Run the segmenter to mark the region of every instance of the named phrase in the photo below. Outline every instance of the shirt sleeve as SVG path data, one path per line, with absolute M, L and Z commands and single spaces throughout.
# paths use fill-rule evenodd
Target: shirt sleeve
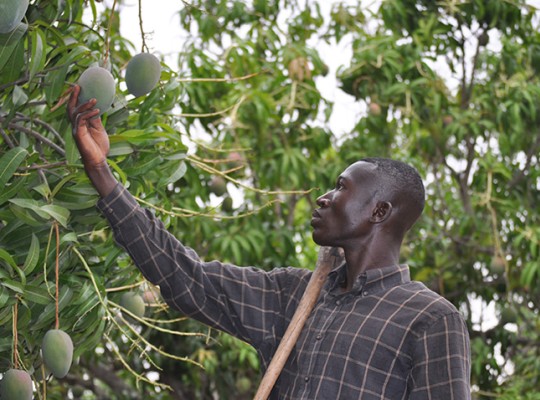
M 470 346 L 468 332 L 464 321 L 459 313 L 451 313 L 439 318 L 426 329 L 422 335 L 417 339 L 415 347 L 411 374 L 412 388 L 410 393 L 409 400 L 445 399 L 450 400 L 466 400 L 471 399 L 470 382 Z
M 172 307 L 191 317 L 211 326 L 229 333 L 257 347 L 273 336 L 277 341 L 295 309 L 309 279 L 310 271 L 297 268 L 278 268 L 268 272 L 252 267 L 240 267 L 217 261 L 203 262 L 194 250 L 185 246 L 166 230 L 162 222 L 150 211 L 139 206 L 135 199 L 120 183 L 108 196 L 98 202 L 98 207 L 111 224 L 116 242 L 126 250 L 142 273 L 149 281 L 159 286 L 164 300 Z

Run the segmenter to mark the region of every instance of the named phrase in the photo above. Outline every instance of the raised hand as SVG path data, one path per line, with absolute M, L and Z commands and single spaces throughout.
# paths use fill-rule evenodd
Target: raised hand
M 114 177 L 107 163 L 107 156 L 110 148 L 108 135 L 99 116 L 99 110 L 95 108 L 96 100 L 94 99 L 77 106 L 80 87 L 76 85 L 73 87 L 71 95 L 67 105 L 67 113 L 72 125 L 72 130 L 75 141 L 82 158 L 83 163 L 87 174 L 94 186 L 102 197 L 107 196 L 113 189 L 118 182 Z
M 77 106 L 80 87 L 76 85 L 73 88 L 67 107 L 68 116 L 71 122 L 73 135 L 86 169 L 100 168 L 106 166 L 106 160 L 109 150 L 109 139 L 101 120 L 99 116 L 99 110 L 95 108 L 96 100 L 92 99 L 86 103 Z

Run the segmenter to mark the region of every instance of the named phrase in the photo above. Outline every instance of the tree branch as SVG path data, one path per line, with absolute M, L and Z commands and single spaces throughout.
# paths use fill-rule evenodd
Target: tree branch
M 60 147 L 49 139 L 44 137 L 39 133 L 33 130 L 19 125 L 15 123 L 11 123 L 7 126 L 11 129 L 19 131 L 27 134 L 33 137 L 42 143 L 47 145 L 59 153 L 60 155 L 65 156 L 65 151 Z
M 43 127 L 50 132 L 59 140 L 63 147 L 65 144 L 65 142 L 63 138 L 57 130 L 49 124 L 41 120 L 42 119 L 28 117 L 21 113 L 16 113 L 17 117 L 12 120 L 13 123 L 20 122 L 18 121 L 35 123 Z
M 137 393 L 135 389 L 128 384 L 117 375 L 115 370 L 98 363 L 94 364 L 92 363 L 84 364 L 85 368 L 87 368 L 91 376 L 102 381 L 110 387 L 112 391 L 116 394 L 123 394 L 127 398 L 135 400 L 142 399 L 141 394 Z
M 16 147 L 15 146 L 9 137 L 4 130 L 0 127 L 0 134 L 8 146 L 8 147 L 12 148 Z

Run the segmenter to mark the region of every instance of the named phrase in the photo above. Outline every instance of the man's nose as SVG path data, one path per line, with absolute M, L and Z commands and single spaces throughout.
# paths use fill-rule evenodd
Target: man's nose
M 326 196 L 326 194 L 322 196 L 321 195 L 318 199 L 317 197 L 316 203 L 319 207 L 324 208 L 328 206 L 330 202 L 330 201 Z

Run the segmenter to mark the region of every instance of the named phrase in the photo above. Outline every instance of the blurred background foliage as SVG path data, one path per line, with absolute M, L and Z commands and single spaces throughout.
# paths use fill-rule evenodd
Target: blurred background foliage
M 33 375 L 36 398 L 136 399 L 252 398 L 259 378 L 257 354 L 245 344 L 172 312 L 160 301 L 157 289 L 146 283 L 126 255 L 115 246 L 110 230 L 94 206 L 97 198 L 82 169 L 65 113 L 66 92 L 89 65 L 109 67 L 117 82 L 117 99 L 104 120 L 112 142 L 110 163 L 118 177 L 144 206 L 154 209 L 172 232 L 204 257 L 266 268 L 290 265 L 313 268 L 317 250 L 310 236 L 309 218 L 316 198 L 334 185 L 335 177 L 350 163 L 366 155 L 398 158 L 416 166 L 425 179 L 428 197 L 424 216 L 404 242 L 403 261 L 410 265 L 413 276 L 452 301 L 466 316 L 471 336 L 473 389 L 475 399 L 540 399 L 540 318 L 539 191 L 540 109 L 540 41 L 538 11 L 522 0 L 388 0 L 381 2 L 332 2 L 329 14 L 314 0 L 196 0 L 179 3 L 178 19 L 188 39 L 179 45 L 174 61 L 163 59 L 160 85 L 145 97 L 128 96 L 123 79 L 126 63 L 141 50 L 120 34 L 123 1 L 32 0 L 21 26 L 0 38 L 0 373 L 13 366 L 13 310 L 17 302 L 19 365 Z M 54 325 L 54 266 L 58 257 L 60 269 L 60 327 L 73 337 L 76 361 L 64 380 L 42 375 L 40 346 L 44 333 Z M 336 74 L 340 90 L 355 98 L 361 111 L 348 116 L 355 127 L 346 133 L 337 132 L 330 122 L 334 103 L 322 95 L 318 85 L 327 74 Z M 148 305 L 145 319 L 127 320 L 118 303 L 125 290 L 142 294 Z M 353 56 L 335 72 L 320 52 L 317 44 L 350 46 Z M 56 249 L 54 224 L 60 227 L 59 253 Z

